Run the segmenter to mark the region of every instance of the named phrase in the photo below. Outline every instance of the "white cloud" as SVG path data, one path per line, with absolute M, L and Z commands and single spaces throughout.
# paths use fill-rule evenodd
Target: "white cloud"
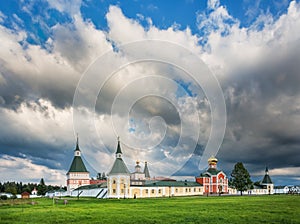
M 98 57 L 105 53 L 107 51 L 111 50 L 111 44 L 107 41 L 105 31 L 97 30 L 91 22 L 87 21 L 83 21 L 80 16 L 74 16 L 74 20 L 72 24 L 64 25 L 56 24 L 52 29 L 54 33 L 53 41 L 51 41 L 53 48 L 53 53 L 57 53 L 71 64 L 73 68 L 82 73 L 88 66 L 91 63 Z
M 2 129 L 1 134 L 2 138 L 9 139 L 13 136 L 17 139 L 20 137 L 25 139 L 29 139 L 55 145 L 63 143 L 64 144 L 74 141 L 74 137 L 72 131 L 72 108 L 62 110 L 56 108 L 52 106 L 50 102 L 43 99 L 41 99 L 36 102 L 32 102 L 22 103 L 17 111 L 12 110 L 4 108 L 0 108 L 1 120 L 1 124 L 8 128 Z
M 82 0 L 47 0 L 50 6 L 51 7 L 57 9 L 58 11 L 63 13 L 67 13 L 71 15 L 79 15 L 80 13 L 80 8 L 82 4 Z
M 111 6 L 109 8 L 109 12 L 106 14 L 106 18 L 108 22 L 108 25 L 110 29 L 109 31 L 109 35 L 111 40 L 122 44 L 134 41 L 146 39 L 144 28 L 136 21 L 135 20 L 126 18 L 123 14 L 120 8 L 116 6 Z
M 220 5 L 220 1 L 218 0 L 208 0 L 207 3 L 207 8 L 210 9 L 217 9 Z
M 238 104 L 250 108 L 245 112 L 260 108 L 273 118 L 290 112 L 287 108 L 292 108 L 295 112 L 300 108 L 298 103 L 291 107 L 292 97 L 281 98 L 278 105 L 276 100 L 261 104 L 251 104 L 251 99 L 256 97 L 261 83 L 247 83 L 247 87 L 252 87 L 252 92 L 245 91 L 240 94 L 234 83 L 229 83 L 236 77 L 240 78 L 248 76 L 248 71 L 265 65 L 273 54 L 279 49 L 281 57 L 288 56 L 290 51 L 287 45 L 299 41 L 300 13 L 299 3 L 291 2 L 287 13 L 276 20 L 269 14 L 259 16 L 254 24 L 248 28 L 240 27 L 240 23 L 228 13 L 227 9 L 217 0 L 208 1 L 209 14 L 198 14 L 197 20 L 199 29 L 205 29 L 208 44 L 203 47 L 199 45 L 200 37 L 193 34 L 189 28 L 180 31 L 174 26 L 164 29 L 159 29 L 149 22 L 147 29 L 136 20 L 127 18 L 118 6 L 110 6 L 106 16 L 108 23 L 108 31 L 98 30 L 91 21 L 84 21 L 80 14 L 81 1 L 49 1 L 50 6 L 61 12 L 73 14 L 73 21 L 68 24 L 57 24 L 50 29 L 54 33 L 48 40 L 45 49 L 37 45 L 26 44 L 26 49 L 23 45 L 28 34 L 24 31 L 12 31 L 0 25 L 1 49 L 0 54 L 1 64 L 0 87 L 20 83 L 29 95 L 11 89 L 6 92 L 12 91 L 12 96 L 17 99 L 26 98 L 16 111 L 5 108 L 0 109 L 2 123 L 9 128 L 0 132 L 3 139 L 11 135 L 36 139 L 42 142 L 54 145 L 67 144 L 74 141 L 72 122 L 72 110 L 71 105 L 76 86 L 82 74 L 97 57 L 112 49 L 112 43 L 118 45 L 148 39 L 164 40 L 183 46 L 202 58 L 218 76 L 222 82 L 229 103 L 233 105 Z M 171 114 L 169 108 L 170 104 L 155 98 L 139 100 L 131 114 L 128 108 L 129 102 L 144 93 L 151 90 L 162 95 L 167 99 L 177 101 L 177 113 L 185 115 L 179 118 L 191 128 L 182 136 L 189 137 L 200 128 L 195 120 L 200 119 L 201 133 L 198 143 L 205 144 L 210 133 L 210 117 L 209 104 L 200 92 L 197 97 L 185 96 L 177 97 L 178 83 L 146 78 L 152 75 L 160 75 L 172 81 L 179 79 L 188 83 L 193 81 L 175 69 L 156 63 L 138 63 L 126 66 L 108 80 L 98 97 L 97 115 L 87 108 L 83 109 L 80 119 L 93 119 L 92 125 L 82 126 L 78 129 L 83 153 L 94 168 L 107 172 L 116 146 L 116 134 L 120 134 L 124 143 L 124 152 L 132 166 L 136 159 L 147 160 L 163 173 L 171 172 L 180 161 L 180 157 L 173 159 L 171 153 L 174 148 L 171 141 L 165 143 L 163 151 L 157 152 L 152 148 L 147 151 L 139 150 L 145 137 L 149 146 L 157 145 L 164 130 L 164 122 L 170 118 L 169 129 L 173 136 L 180 134 L 180 128 L 176 121 L 176 114 Z M 237 133 L 244 132 L 246 136 L 258 127 L 266 126 L 264 122 L 246 124 L 252 129 L 244 131 L 246 119 L 235 118 L 235 122 L 229 124 L 229 139 L 233 142 L 238 140 Z M 263 135 L 261 139 L 254 135 L 242 139 L 235 147 L 248 147 L 254 142 L 262 145 L 267 144 Z M 107 66 L 124 62 L 130 53 L 119 49 Z M 8 166 L 15 166 L 18 160 L 23 164 L 34 163 L 34 160 L 14 158 L 9 164 L 9 156 L 3 159 Z M 129 115 L 136 115 L 137 124 L 135 133 L 128 133 Z M 46 167 L 32 164 L 35 176 L 46 175 Z M 189 60 L 182 57 L 180 53 L 168 52 L 180 61 Z M 287 121 L 284 118 L 278 126 L 288 129 L 293 125 L 292 119 L 288 121 L 289 127 L 281 125 Z M 113 102 L 119 96 L 119 100 L 114 113 L 110 110 Z M 168 156 L 168 167 L 164 164 L 153 164 L 157 160 L 161 161 Z M 278 78 L 279 83 L 290 78 L 285 73 Z M 139 54 L 150 54 L 145 45 Z M 160 116 L 166 120 L 151 120 L 155 116 Z M 196 91 L 199 87 L 191 85 L 189 90 Z M 5 96 L 1 96 L 0 103 L 6 104 Z M 111 119 L 119 126 L 114 129 L 111 124 Z M 190 108 L 200 108 L 199 115 Z M 190 144 L 184 144 L 181 149 L 189 148 Z M 95 84 L 96 79 L 89 79 L 90 84 Z M 296 121 L 299 116 L 295 113 L 292 117 Z M 151 123 L 153 126 L 152 133 L 148 130 Z M 87 91 L 87 97 L 95 92 Z M 101 145 L 100 139 L 104 140 L 105 145 Z M 232 147 L 227 142 L 224 147 Z M 256 132 L 265 133 L 266 129 Z M 149 132 L 152 138 L 147 139 Z M 184 153 L 176 153 L 184 157 Z M 40 174 L 38 168 L 44 170 Z M 294 132 L 299 129 L 293 127 Z M 110 151 L 100 147 L 107 147 Z M 105 71 L 107 67 L 100 68 Z M 139 19 L 145 19 L 139 15 Z M 139 131 L 139 127 L 145 130 Z M 260 24 L 264 25 L 261 29 Z
M 0 23 L 3 23 L 5 18 L 7 17 L 0 11 Z
M 269 169 L 269 175 L 272 176 L 299 176 L 300 170 L 300 167 L 283 167 L 285 168 L 281 168 Z M 253 173 L 254 176 L 260 176 L 265 174 L 265 172 L 264 171 L 260 171 L 262 172 Z
M 289 6 L 287 14 L 283 14 L 278 20 L 274 21 L 270 14 L 258 16 L 257 20 L 248 28 L 240 27 L 239 21 L 236 20 L 229 15 L 227 10 L 222 6 L 217 7 L 204 18 L 202 14 L 198 15 L 198 21 L 200 29 L 204 28 L 207 29 L 208 37 L 206 47 L 209 51 L 204 52 L 201 57 L 213 70 L 218 75 L 229 75 L 234 74 L 237 69 L 241 70 L 261 62 L 261 61 L 269 58 L 269 54 L 276 48 L 280 48 L 288 43 L 298 40 L 300 36 L 297 28 L 300 27 L 299 5 L 294 1 L 292 1 Z M 259 24 L 263 24 L 262 29 L 258 28 Z M 227 19 L 233 21 L 228 23 Z M 212 28 L 209 24 L 213 26 Z
M 162 40 L 172 42 L 178 44 L 187 48 L 193 52 L 198 52 L 199 54 L 201 48 L 198 45 L 198 37 L 192 34 L 190 29 L 186 28 L 184 31 L 176 30 L 176 26 L 163 30 L 158 29 L 157 27 L 153 26 L 151 22 L 149 24 L 150 27 L 146 30 L 138 21 L 125 17 L 120 8 L 116 6 L 110 6 L 109 11 L 106 16 L 108 22 L 109 28 L 109 36 L 112 41 L 117 43 L 122 44 L 149 39 Z
M 19 17 L 17 16 L 19 15 L 13 14 L 13 16 L 15 20 L 19 25 L 23 26 L 24 25 L 24 21 Z
M 34 182 L 38 183 L 41 178 L 44 178 L 46 184 L 59 185 L 65 185 L 65 172 L 61 170 L 51 169 L 45 166 L 41 165 L 37 165 L 33 163 L 30 159 L 25 158 L 21 158 L 5 155 L 0 158 L 0 171 L 2 180 L 13 181 L 18 181 L 22 180 L 24 182 Z

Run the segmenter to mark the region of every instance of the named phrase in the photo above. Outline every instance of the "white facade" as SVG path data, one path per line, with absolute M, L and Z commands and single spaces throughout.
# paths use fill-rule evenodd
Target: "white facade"
M 84 172 L 71 172 L 67 174 L 67 191 L 70 192 L 75 189 L 81 186 L 85 185 L 89 185 L 90 183 L 90 177 L 88 172 L 82 173 Z
M 115 175 L 109 175 L 108 178 L 107 182 L 108 192 L 108 198 L 129 198 L 130 196 L 130 175 L 128 174 L 119 174 Z

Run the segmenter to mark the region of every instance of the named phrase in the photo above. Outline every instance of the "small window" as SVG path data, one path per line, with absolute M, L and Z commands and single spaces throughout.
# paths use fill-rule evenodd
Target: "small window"
M 116 184 L 116 180 L 113 180 L 113 184 Z
M 175 192 L 178 193 L 178 188 L 177 189 L 176 187 Z
M 153 190 L 152 188 L 151 193 L 154 194 L 154 189 Z
M 161 193 L 161 189 L 159 189 L 158 191 L 159 195 Z
M 116 193 L 116 189 L 113 189 L 113 193 L 115 194 Z
M 148 193 L 148 189 L 146 189 L 146 193 Z
M 121 193 L 124 193 L 124 189 L 121 189 Z

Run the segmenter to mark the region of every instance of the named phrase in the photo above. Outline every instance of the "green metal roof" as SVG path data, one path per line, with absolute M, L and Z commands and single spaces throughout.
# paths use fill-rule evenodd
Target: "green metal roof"
M 221 170 L 213 169 L 214 168 L 210 168 L 206 171 L 213 175 L 217 175 L 220 171 L 221 173 Z
M 69 170 L 68 172 L 88 172 L 83 162 L 81 157 L 79 156 L 75 156 L 73 160 Z
M 265 171 L 265 175 L 261 183 L 262 184 L 273 184 L 273 183 L 268 173 L 268 167 L 266 167 Z
M 220 170 L 218 170 L 213 168 L 209 168 L 208 170 L 203 173 L 200 174 L 200 177 L 210 177 L 212 175 L 216 175 L 222 171 Z
M 267 174 L 266 173 L 261 183 L 264 184 L 272 184 L 273 183 L 269 175 Z
M 196 182 L 184 181 L 156 181 L 150 180 L 152 181 L 146 181 L 144 186 L 146 187 L 157 186 L 161 186 L 180 187 L 197 187 L 202 186 L 202 185 Z
M 115 174 L 128 174 L 130 173 L 123 160 L 121 159 L 123 158 L 116 158 L 112 168 L 108 175 Z

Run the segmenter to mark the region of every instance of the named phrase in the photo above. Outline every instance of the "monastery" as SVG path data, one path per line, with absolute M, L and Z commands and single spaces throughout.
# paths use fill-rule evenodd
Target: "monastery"
M 195 181 L 179 181 L 168 178 L 151 178 L 149 168 L 147 162 L 144 163 L 144 170 L 137 160 L 134 172 L 129 171 L 122 157 L 122 153 L 120 140 L 118 139 L 117 147 L 115 155 L 115 160 L 110 170 L 107 175 L 107 181 L 99 181 L 91 180 L 90 175 L 81 157 L 81 151 L 78 144 L 78 137 L 74 153 L 74 157 L 69 170 L 67 173 L 67 195 L 80 197 L 84 196 L 102 198 L 136 198 L 159 197 L 190 196 L 196 196 L 212 194 L 237 194 L 238 192 L 234 189 L 228 187 L 228 179 L 225 173 L 221 170 L 216 169 L 218 160 L 213 156 L 208 159 L 208 169 L 197 177 L 195 177 Z M 266 173 L 259 185 L 254 185 L 254 189 L 251 189 L 251 194 L 274 194 L 274 186 L 266 168 Z M 249 194 L 249 191 L 245 192 Z

